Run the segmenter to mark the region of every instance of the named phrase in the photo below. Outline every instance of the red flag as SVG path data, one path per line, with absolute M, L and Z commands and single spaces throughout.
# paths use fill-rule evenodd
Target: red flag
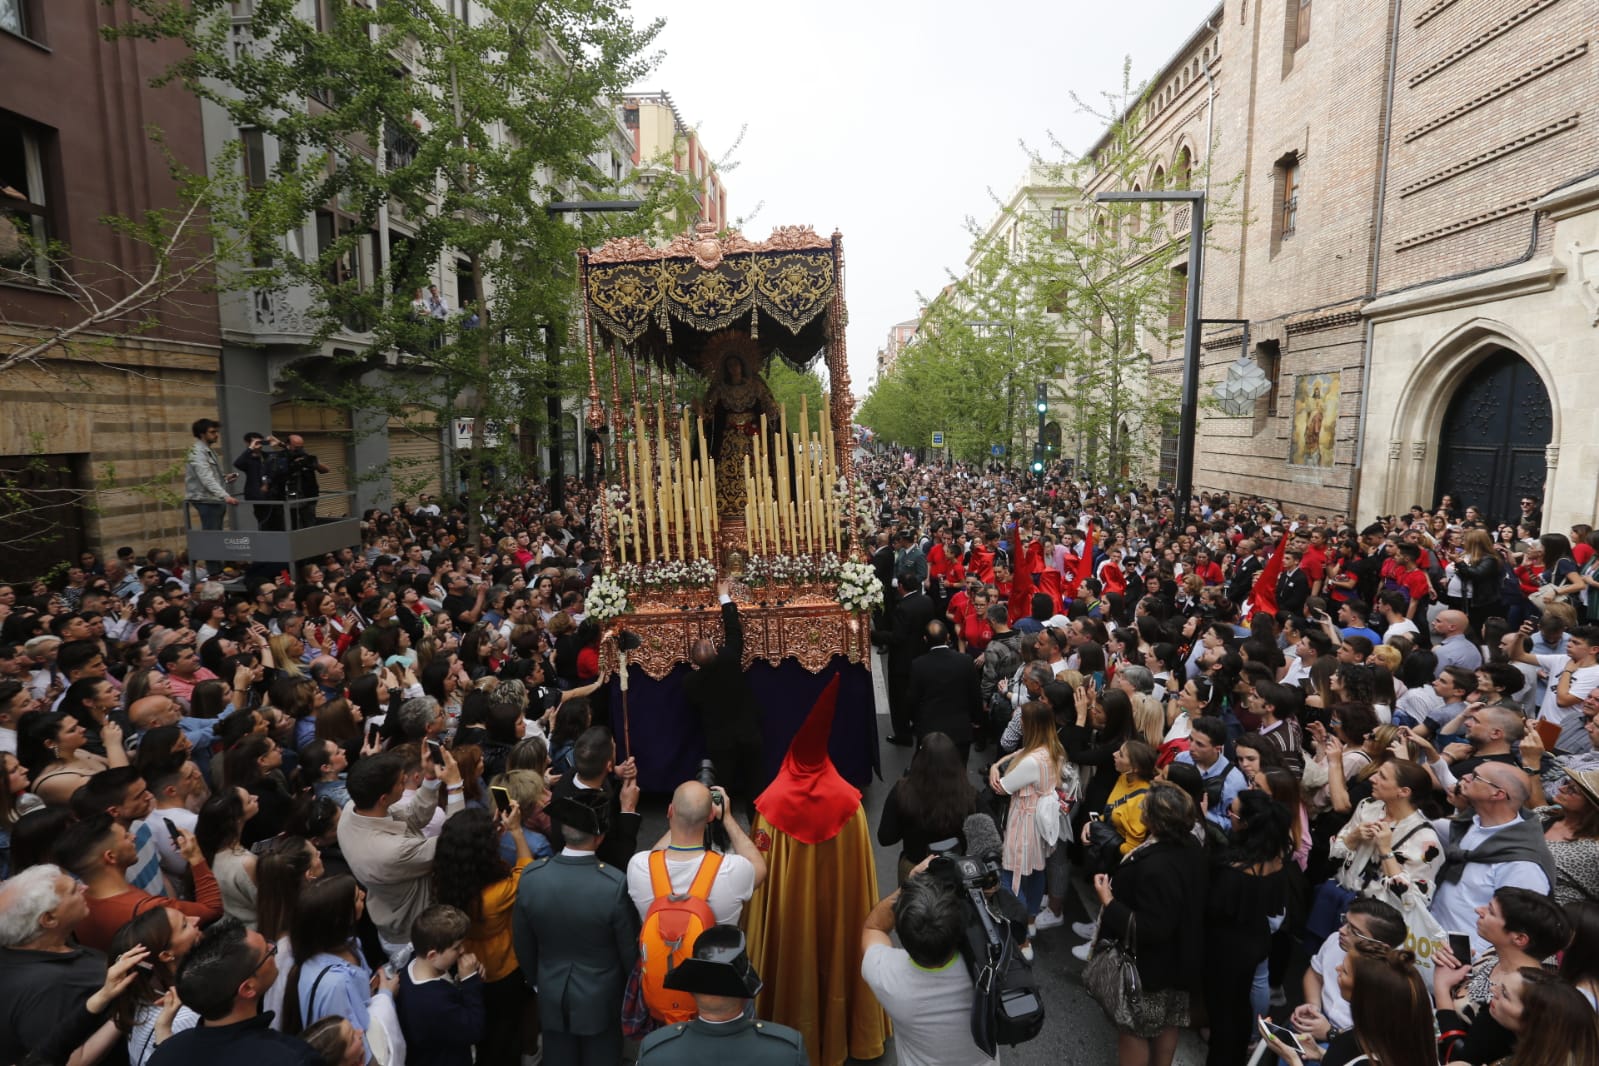
M 1276 590 L 1275 586 L 1282 569 L 1282 558 L 1291 532 L 1285 529 L 1276 549 L 1266 563 L 1254 584 L 1248 599 L 1249 612 L 1262 611 L 1273 614 L 1277 612 Z
M 1078 594 L 1082 582 L 1093 575 L 1094 569 L 1093 561 L 1094 547 L 1093 529 L 1091 525 L 1085 534 L 1085 538 L 1080 547 L 1080 552 L 1075 571 L 1070 580 L 1067 591 L 1074 599 Z

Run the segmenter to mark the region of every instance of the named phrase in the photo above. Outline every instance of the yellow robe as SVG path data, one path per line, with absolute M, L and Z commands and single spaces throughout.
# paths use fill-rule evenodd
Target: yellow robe
M 861 976 L 862 934 L 866 918 L 879 898 L 875 863 L 865 811 L 859 807 L 834 837 L 817 844 L 804 844 L 757 817 L 754 838 L 765 832 L 772 842 L 766 856 L 769 874 L 745 908 L 749 957 L 765 984 L 757 1000 L 757 1015 L 801 1031 L 812 1066 L 840 1066 L 848 1058 L 868 1060 L 881 1056 L 890 1030 L 886 1014 Z

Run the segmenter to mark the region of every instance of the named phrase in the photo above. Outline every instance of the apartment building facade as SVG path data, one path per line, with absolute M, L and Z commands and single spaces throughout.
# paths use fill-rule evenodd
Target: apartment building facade
M 678 219 L 676 231 L 687 231 L 697 222 L 710 223 L 719 231 L 732 225 L 728 211 L 727 193 L 714 160 L 701 142 L 698 131 L 685 123 L 668 92 L 650 92 L 626 97 L 622 102 L 622 120 L 632 139 L 631 162 L 641 183 L 649 184 L 660 171 L 666 170 L 684 176 L 693 188 L 700 214 L 698 219 Z
M 63 327 L 94 322 L 69 342 L 0 372 L 0 485 L 35 492 L 23 509 L 9 502 L 0 524 L 0 578 L 34 577 L 84 548 L 176 541 L 181 525 L 182 467 L 194 419 L 218 415 L 219 323 L 205 270 L 143 310 L 98 321 L 104 310 L 124 305 L 157 268 L 158 252 L 102 223 L 109 215 L 130 218 L 183 207 L 165 155 L 196 172 L 206 166 L 197 102 L 179 87 L 151 88 L 148 80 L 176 57 L 175 49 L 159 43 L 102 39 L 101 30 L 124 25 L 132 16 L 124 4 L 19 2 L 0 8 L 0 240 L 0 359 Z M 63 244 L 64 258 L 26 257 L 19 234 Z M 174 266 L 203 258 L 204 247 L 178 248 Z M 160 146 L 145 135 L 150 125 L 165 132 Z

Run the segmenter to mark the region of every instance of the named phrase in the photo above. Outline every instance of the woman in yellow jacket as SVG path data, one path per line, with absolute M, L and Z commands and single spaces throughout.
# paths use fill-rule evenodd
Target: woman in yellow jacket
M 1128 739 L 1113 754 L 1113 766 L 1118 776 L 1098 819 L 1109 825 L 1121 838 L 1119 852 L 1122 858 L 1145 842 L 1148 832 L 1144 819 L 1144 802 L 1155 775 L 1157 752 L 1151 745 L 1139 739 Z M 1072 931 L 1087 942 L 1073 949 L 1074 957 L 1087 961 L 1097 926 L 1097 921 L 1073 924 Z M 1087 847 L 1092 840 L 1091 822 L 1083 825 L 1080 842 Z
M 1127 741 L 1113 754 L 1113 762 L 1118 778 L 1107 800 L 1103 816 L 1122 838 L 1120 852 L 1123 857 L 1145 841 L 1147 834 L 1143 814 L 1143 800 L 1154 778 L 1157 753 L 1149 743 L 1136 739 Z
M 512 916 L 521 876 L 533 859 L 522 827 L 520 806 L 513 800 L 508 810 L 495 815 L 484 809 L 466 809 L 451 816 L 445 823 L 436 847 L 433 882 L 433 903 L 453 905 L 466 913 L 472 921 L 463 948 L 477 957 L 485 983 L 484 1002 L 488 1025 L 483 1043 L 477 1046 L 476 1062 L 481 1066 L 519 1066 L 524 1046 L 523 1018 L 537 1018 L 532 993 L 520 972 L 512 941 Z M 499 842 L 501 835 L 509 836 L 515 847 L 515 863 L 509 865 L 501 856 Z

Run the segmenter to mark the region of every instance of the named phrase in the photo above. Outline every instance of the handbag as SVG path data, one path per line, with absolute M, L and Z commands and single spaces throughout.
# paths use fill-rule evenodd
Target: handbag
M 1089 838 L 1085 863 L 1091 873 L 1109 873 L 1119 864 L 1124 838 L 1106 821 L 1102 819 L 1089 822 Z
M 1131 1027 L 1133 1002 L 1141 992 L 1141 980 L 1137 967 L 1136 950 L 1132 946 L 1136 941 L 1136 916 L 1129 918 L 1125 937 L 1116 941 L 1099 941 L 1082 974 L 1082 979 L 1090 997 L 1097 1003 L 1110 1021 L 1121 1027 Z
M 1079 779 L 1075 766 L 1069 762 L 1063 762 L 1059 781 L 1052 790 L 1040 794 L 1035 805 L 1035 823 L 1041 837 L 1047 845 L 1054 846 L 1060 841 L 1063 827 L 1067 826 L 1079 792 Z

